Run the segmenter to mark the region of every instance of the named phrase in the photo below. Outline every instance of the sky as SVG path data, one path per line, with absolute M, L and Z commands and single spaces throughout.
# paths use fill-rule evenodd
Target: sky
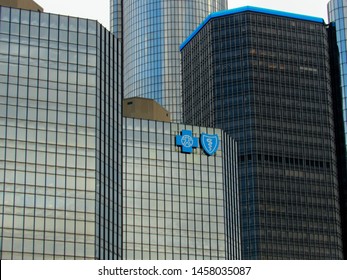
M 98 20 L 102 24 L 108 29 L 110 25 L 109 21 L 110 15 L 110 0 L 34 0 L 43 7 L 45 12 L 74 16 Z M 248 5 L 265 8 L 278 10 L 295 13 L 319 17 L 324 19 L 327 23 L 327 6 L 328 0 L 228 0 L 228 8 L 230 9 Z

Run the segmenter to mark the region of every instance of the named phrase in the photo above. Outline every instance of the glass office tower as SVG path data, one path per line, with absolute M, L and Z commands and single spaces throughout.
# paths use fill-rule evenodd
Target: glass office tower
M 185 123 L 222 128 L 239 143 L 239 154 L 242 251 L 243 259 L 342 259 L 341 225 L 338 188 L 331 77 L 327 26 L 322 19 L 289 13 L 251 7 L 241 8 L 211 14 L 181 46 L 183 77 L 183 118 Z
M 329 20 L 336 30 L 336 39 L 338 47 L 339 72 L 336 71 L 335 75 L 340 77 L 340 87 L 342 98 L 340 102 L 342 105 L 342 111 L 337 118 L 341 124 L 339 126 L 339 131 L 345 135 L 340 135 L 339 139 L 340 139 L 338 148 L 340 148 L 339 154 L 342 155 L 341 160 L 338 165 L 341 170 L 339 174 L 342 182 L 341 185 L 340 194 L 344 239 L 343 237 L 345 259 L 347 259 L 347 180 L 346 175 L 347 165 L 346 156 L 347 144 L 346 140 L 347 124 L 347 52 L 347 2 L 340 0 L 333 0 L 328 3 L 328 16 Z
M 4 7 L 0 7 L 0 209 L 0 259 L 121 259 L 121 185 L 122 181 L 121 156 L 122 128 L 120 83 L 121 59 L 120 45 L 112 34 L 95 21 L 77 18 Z
M 130 259 L 240 259 L 239 194 L 238 190 L 237 147 L 236 142 L 228 135 L 219 129 L 189 126 L 167 122 L 140 119 L 124 118 L 124 155 L 123 168 L 124 172 L 123 217 L 123 259 Z M 219 137 L 216 153 L 209 156 L 202 148 L 202 132 L 210 135 L 209 142 Z M 201 144 L 197 143 L 200 137 Z M 188 147 L 191 142 L 190 152 Z
M 343 99 L 344 121 L 345 132 L 346 131 L 347 125 L 347 105 L 346 107 L 347 101 L 347 2 L 342 0 L 331 0 L 328 4 L 328 14 L 329 22 L 334 22 L 336 27 L 336 35 L 339 49 L 340 57 L 341 86 L 342 87 Z
M 135 96 L 154 99 L 170 112 L 173 121 L 180 122 L 181 118 L 181 74 L 179 46 L 183 41 L 201 22 L 209 13 L 227 8 L 227 0 L 178 0 L 174 1 L 168 0 L 151 0 L 147 1 L 129 0 L 125 1 L 119 0 L 111 0 L 111 30 L 118 36 L 123 39 L 124 51 L 124 97 L 131 97 Z

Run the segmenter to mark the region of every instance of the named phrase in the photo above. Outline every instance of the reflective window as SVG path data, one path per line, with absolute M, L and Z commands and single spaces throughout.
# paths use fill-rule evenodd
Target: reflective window
M 184 122 L 191 124 L 220 127 L 238 142 L 239 156 L 235 160 L 239 161 L 242 237 L 242 250 L 244 259 L 287 259 L 294 258 L 301 259 L 310 258 L 339 259 L 341 255 L 341 234 L 336 210 L 339 206 L 337 200 L 327 202 L 328 207 L 317 207 L 323 211 L 314 210 L 320 198 L 338 191 L 336 172 L 337 162 L 333 152 L 335 144 L 331 139 L 335 138 L 333 131 L 329 128 L 333 123 L 331 102 L 333 95 L 330 82 L 334 74 L 324 66 L 330 64 L 329 54 L 326 50 L 328 34 L 327 28 L 322 22 L 302 20 L 250 11 L 220 17 L 211 21 L 198 32 L 199 36 L 192 38 L 182 50 L 183 108 Z M 202 178 L 211 180 L 202 164 Z M 213 180 L 216 185 L 223 183 L 217 175 Z M 216 216 L 223 212 L 223 208 L 217 207 Z M 335 240 L 328 242 L 327 236 L 334 236 Z M 212 91 L 208 84 L 212 81 L 214 86 Z M 220 228 L 218 220 L 213 227 Z M 336 221 L 335 226 L 331 226 L 331 220 Z M 324 241 L 317 243 L 320 235 Z M 332 219 L 327 223 L 326 215 Z
M 87 55 L 87 37 L 94 45 L 101 40 L 96 36 L 110 37 L 114 46 L 113 37 L 95 21 L 84 20 L 57 15 L 0 7 L 0 95 L 6 96 L 0 100 L 0 142 L 5 144 L 0 147 L 0 177 L 4 180 L 0 186 L 0 200 L 3 201 L 2 210 L 6 214 L 2 226 L 1 244 L 10 240 L 11 246 L 3 246 L 0 251 L 0 259 L 121 259 L 121 227 L 116 222 L 121 212 L 121 167 L 120 157 L 121 151 L 120 138 L 114 140 L 112 135 L 121 135 L 121 118 L 118 123 L 111 118 L 109 111 L 120 115 L 120 98 L 115 102 L 106 97 L 105 88 L 117 95 L 121 86 L 112 80 L 115 76 L 120 82 L 120 65 L 116 65 L 116 61 L 120 61 L 120 48 L 113 49 L 114 53 L 107 57 L 102 51 L 105 46 L 94 47 L 93 53 Z M 109 72 L 104 73 L 95 62 L 102 61 Z M 94 229 L 100 225 L 114 225 L 104 227 L 101 234 Z M 95 209 L 101 209 L 105 213 L 112 213 L 112 215 L 100 215 Z M 112 191 L 112 197 L 104 193 L 105 189 Z M 100 148 L 108 145 L 113 145 L 105 150 Z M 103 44 L 111 44 L 105 40 Z M 100 123 L 108 124 L 100 127 Z
M 177 133 L 176 124 L 126 118 L 124 122 L 125 126 L 124 137 L 124 195 L 123 222 L 124 246 L 123 253 L 125 259 L 158 259 L 158 247 L 162 245 L 165 249 L 160 255 L 160 259 L 222 259 L 239 257 L 239 248 L 235 245 L 238 241 L 238 229 L 237 214 L 238 196 L 233 197 L 232 205 L 227 206 L 224 201 L 225 191 L 222 179 L 216 184 L 215 161 L 200 160 L 193 164 L 188 164 L 193 157 L 206 158 L 204 153 L 182 154 L 175 146 L 175 137 Z M 231 231 L 235 231 L 233 241 L 226 235 L 225 222 L 225 212 L 234 215 L 235 224 L 228 223 Z M 203 128 L 193 127 L 195 135 L 199 135 Z M 234 253 L 227 251 L 228 244 L 234 244 Z M 216 178 L 223 176 L 222 165 L 219 165 L 220 172 Z M 230 191 L 236 189 L 238 185 L 230 184 Z M 215 156 L 222 161 L 222 152 Z M 230 171 L 228 180 L 232 178 L 234 170 Z M 217 220 L 220 224 L 220 227 L 215 226 Z M 219 130 L 211 132 L 220 134 Z M 187 128 L 182 126 L 182 129 L 191 129 L 191 127 Z M 163 141 L 165 135 L 168 141 Z M 191 242 L 187 240 L 191 235 Z M 201 174 L 202 169 L 207 170 Z M 215 195 L 209 195 L 209 191 Z M 134 252 L 133 248 L 138 248 Z

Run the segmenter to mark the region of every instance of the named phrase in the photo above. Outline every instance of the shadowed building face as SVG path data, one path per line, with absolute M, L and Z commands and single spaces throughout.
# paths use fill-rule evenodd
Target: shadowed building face
M 240 8 L 211 14 L 187 39 L 181 46 L 183 82 L 183 120 L 187 124 L 221 128 L 235 138 L 239 145 L 240 192 L 242 247 L 243 259 L 338 259 L 342 257 L 341 226 L 340 222 L 337 171 L 337 161 L 334 126 L 332 81 L 330 67 L 328 31 L 323 19 L 307 16 L 251 7 Z

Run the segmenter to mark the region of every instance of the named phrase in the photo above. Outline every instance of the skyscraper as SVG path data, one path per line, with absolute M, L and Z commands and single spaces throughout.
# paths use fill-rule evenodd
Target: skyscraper
M 164 259 L 168 260 L 203 259 L 207 260 L 218 259 L 240 259 L 241 255 L 240 236 L 240 223 L 238 175 L 237 160 L 237 144 L 230 136 L 219 129 L 192 126 L 174 123 L 141 119 L 125 118 L 124 122 L 123 193 L 123 259 Z M 208 134 L 211 140 L 216 139 L 215 153 L 208 154 L 202 146 L 203 139 Z
M 120 0 L 111 0 L 111 30 L 117 36 L 123 40 L 124 52 L 124 97 L 131 97 L 137 96 L 154 99 L 170 112 L 172 120 L 180 123 L 181 117 L 181 74 L 179 46 L 183 41 L 201 22 L 209 13 L 227 8 L 227 0 L 178 0 L 174 1 L 168 0 L 149 0 L 145 1 L 131 0 L 124 1 Z
M 347 109 L 347 105 L 346 107 L 347 101 L 347 21 L 346 23 L 347 15 L 347 2 L 344 0 L 331 0 L 328 4 L 328 16 L 329 22 L 334 22 L 336 26 L 336 35 L 339 48 L 340 58 L 341 83 L 343 95 L 343 101 L 344 115 L 346 115 Z M 345 131 L 347 131 L 347 118 L 345 118 L 344 123 Z
M 342 245 L 333 108 L 328 35 L 323 19 L 252 7 L 244 7 L 236 9 L 211 14 L 190 36 L 181 46 L 183 79 L 183 118 L 185 123 L 222 128 L 239 142 L 242 250 L 243 259 L 342 259 Z
M 5 7 L 0 6 L 0 212 L 0 259 L 120 259 L 122 251 L 122 222 L 121 203 L 122 165 L 121 64 L 120 42 L 96 21 L 78 18 Z
M 346 157 L 347 145 L 346 141 L 347 137 L 347 64 L 347 2 L 340 0 L 333 0 L 328 3 L 328 16 L 329 20 L 336 30 L 336 39 L 338 47 L 339 73 L 335 73 L 335 76 L 339 76 L 340 80 L 340 89 L 342 96 L 340 103 L 342 103 L 342 111 L 337 117 L 340 124 L 338 127 L 338 133 L 344 133 L 344 135 L 338 135 L 339 142 L 337 147 L 338 151 L 341 156 L 341 159 L 339 163 L 340 189 L 341 210 L 342 216 L 342 225 L 343 233 L 344 251 L 345 259 L 347 259 L 347 182 L 346 173 L 347 167 Z

